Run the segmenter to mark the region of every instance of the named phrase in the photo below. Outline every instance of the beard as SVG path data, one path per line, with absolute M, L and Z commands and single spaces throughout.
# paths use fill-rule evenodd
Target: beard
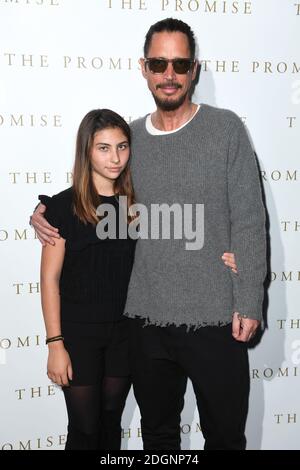
M 163 111 L 173 111 L 179 108 L 184 102 L 188 94 L 188 90 L 186 93 L 181 96 L 177 99 L 174 100 L 171 98 L 162 99 L 158 97 L 152 92 L 152 95 L 156 104 L 157 108 L 161 109 Z

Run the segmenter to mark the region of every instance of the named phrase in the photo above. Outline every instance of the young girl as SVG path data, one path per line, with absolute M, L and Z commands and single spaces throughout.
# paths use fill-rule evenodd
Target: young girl
M 130 152 L 130 129 L 126 122 L 113 111 L 104 109 L 90 111 L 81 122 L 77 136 L 73 186 L 52 197 L 40 196 L 40 201 L 47 207 L 45 216 L 48 222 L 58 228 L 61 238 L 57 239 L 55 245 L 48 244 L 42 248 L 41 271 L 41 287 L 42 305 L 49 350 L 48 361 L 48 377 L 63 388 L 69 420 L 66 449 L 120 449 L 121 435 L 121 417 L 130 385 L 127 346 L 127 318 L 122 316 L 134 255 L 135 241 L 128 237 L 124 239 L 115 238 L 98 239 L 95 228 L 99 220 L 95 209 L 103 202 L 114 206 L 118 223 L 119 211 L 119 196 L 127 196 L 128 207 L 134 203 L 134 195 L 128 163 Z
M 66 450 L 93 449 L 120 450 L 121 436 L 121 416 L 131 383 L 129 374 L 128 353 L 128 319 L 122 316 L 134 257 L 135 241 L 128 237 L 124 239 L 118 238 L 118 224 L 120 212 L 119 196 L 127 196 L 128 210 L 134 202 L 134 194 L 128 163 L 130 152 L 130 129 L 126 122 L 117 114 L 109 110 L 103 109 L 89 112 L 84 118 L 79 127 L 77 138 L 73 186 L 52 197 L 40 196 L 40 200 L 46 207 L 46 222 L 42 214 L 45 210 L 40 207 L 32 218 L 33 224 L 43 245 L 41 267 L 41 284 L 42 304 L 49 350 L 48 363 L 48 377 L 63 388 L 69 420 Z M 102 203 L 112 204 L 116 211 L 116 237 L 97 238 L 96 227 L 99 220 L 95 209 Z M 233 255 L 224 252 L 223 262 L 237 272 Z M 132 219 L 126 216 L 126 222 L 130 223 Z M 55 243 L 50 237 L 55 235 Z

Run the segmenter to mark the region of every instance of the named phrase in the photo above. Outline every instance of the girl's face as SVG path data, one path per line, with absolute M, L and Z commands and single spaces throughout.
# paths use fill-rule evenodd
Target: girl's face
M 106 184 L 109 182 L 114 182 L 125 168 L 129 159 L 130 151 L 129 143 L 127 138 L 121 129 L 116 127 L 117 128 L 107 128 L 95 133 L 91 150 L 90 160 L 92 169 L 93 179 L 97 186 L 101 186 L 101 183 Z

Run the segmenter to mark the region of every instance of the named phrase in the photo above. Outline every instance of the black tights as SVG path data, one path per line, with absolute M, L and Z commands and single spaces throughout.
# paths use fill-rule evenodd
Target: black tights
M 69 421 L 68 428 L 68 435 L 65 450 L 119 450 L 121 446 L 121 419 L 126 400 L 131 384 L 130 377 L 104 377 L 100 385 L 92 385 L 72 386 L 63 388 L 66 402 Z

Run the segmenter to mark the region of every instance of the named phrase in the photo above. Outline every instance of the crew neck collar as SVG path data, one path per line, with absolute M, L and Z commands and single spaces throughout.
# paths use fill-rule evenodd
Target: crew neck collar
M 165 131 L 158 129 L 152 124 L 151 115 L 150 113 L 146 117 L 145 127 L 149 134 L 154 135 L 165 135 L 172 134 L 177 132 L 183 128 L 189 123 L 193 120 L 198 113 L 201 105 L 199 103 L 195 112 L 191 117 L 189 120 L 179 127 L 178 128 L 171 131 Z

